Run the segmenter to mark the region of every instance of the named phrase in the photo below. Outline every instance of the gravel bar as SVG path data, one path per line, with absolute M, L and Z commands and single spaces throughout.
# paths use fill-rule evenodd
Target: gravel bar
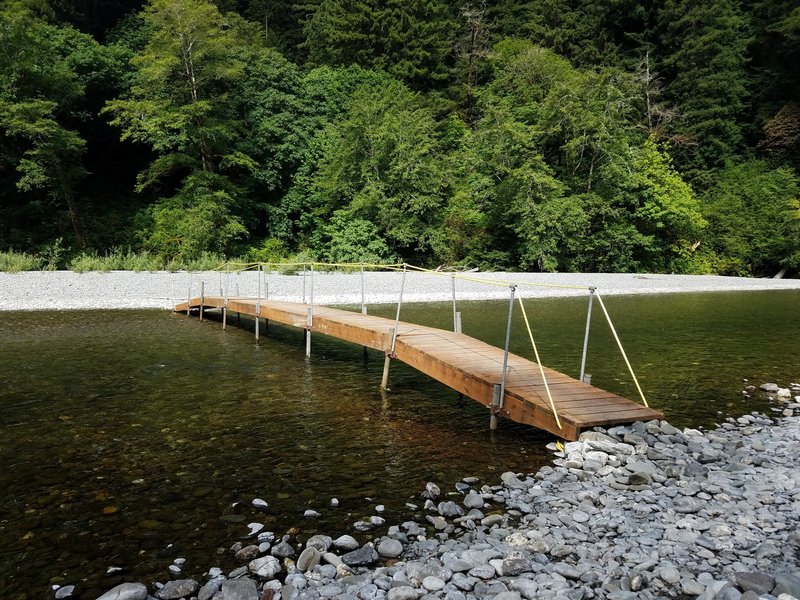
M 199 297 L 202 284 L 207 295 L 258 296 L 258 272 L 138 272 L 122 271 L 77 273 L 69 271 L 33 272 L 0 273 L 0 310 L 128 309 L 149 308 L 170 309 L 190 295 Z M 492 273 L 467 273 L 462 276 L 477 280 L 520 283 L 519 292 L 525 297 L 558 297 L 583 295 L 591 285 L 604 295 L 800 289 L 800 279 L 779 279 L 684 275 L 646 274 Z M 314 302 L 326 305 L 361 303 L 361 278 L 360 273 L 318 272 L 313 275 Z M 452 278 L 443 273 L 435 273 L 407 272 L 403 298 L 405 302 L 448 301 L 452 296 Z M 263 277 L 263 289 L 268 288 L 271 300 L 302 301 L 305 286 L 307 301 L 310 295 L 312 276 L 307 272 L 287 275 L 270 273 Z M 398 272 L 366 272 L 364 276 L 364 296 L 367 304 L 393 303 L 397 301 L 403 275 Z M 459 279 L 455 285 L 458 300 L 484 300 L 506 298 L 509 292 L 505 286 Z

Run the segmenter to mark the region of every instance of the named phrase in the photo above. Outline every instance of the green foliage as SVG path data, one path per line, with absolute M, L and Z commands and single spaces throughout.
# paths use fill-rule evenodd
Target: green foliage
M 247 230 L 233 211 L 234 200 L 225 185 L 226 179 L 200 173 L 188 177 L 178 195 L 161 201 L 151 206 L 140 216 L 142 228 L 140 234 L 145 248 L 166 259 L 187 262 L 194 260 L 206 253 L 230 254 L 235 244 L 247 235 Z
M 797 235 L 797 171 L 800 167 L 800 75 L 800 11 L 795 0 L 665 2 L 532 0 L 458 4 L 441 0 L 305 0 L 301 3 L 259 0 L 148 0 L 141 11 L 119 20 L 122 5 L 85 7 L 24 0 L 0 0 L 0 248 L 40 252 L 40 268 L 104 269 L 119 268 L 201 268 L 238 253 L 248 260 L 390 260 L 509 269 L 769 273 L 781 267 L 800 269 Z
M 680 117 L 673 123 L 673 136 L 677 165 L 688 171 L 693 180 L 709 169 L 721 166 L 733 156 L 741 141 L 741 128 L 738 121 L 747 94 L 746 51 L 748 42 L 747 33 L 748 24 L 733 0 L 714 0 L 700 4 L 691 0 L 669 0 L 664 6 L 659 17 L 665 28 L 664 36 L 668 50 L 663 62 L 674 79 L 669 86 L 669 94 L 677 103 Z
M 359 263 L 376 264 L 397 262 L 397 257 L 393 256 L 390 249 L 380 235 L 378 228 L 372 222 L 361 219 L 349 217 L 345 211 L 336 211 L 330 222 L 322 228 L 321 234 L 322 240 L 327 240 L 324 246 L 324 261 L 334 263 Z
M 705 216 L 709 223 L 706 242 L 719 257 L 719 268 L 722 273 L 740 275 L 749 273 L 772 275 L 783 267 L 795 269 L 800 267 L 800 180 L 794 172 L 786 168 L 775 168 L 765 161 L 756 159 L 729 166 L 722 172 L 715 186 L 709 190 L 704 206 Z
M 363 86 L 354 93 L 352 104 L 344 120 L 327 131 L 329 141 L 324 147 L 312 188 L 319 204 L 327 203 L 331 210 L 345 209 L 351 216 L 373 222 L 393 251 L 411 255 L 429 249 L 438 211 L 444 203 L 443 174 L 439 161 L 435 125 L 432 115 L 418 96 L 396 81 L 379 87 Z
M 368 68 L 383 69 L 398 79 L 418 88 L 425 88 L 442 84 L 447 79 L 455 29 L 446 4 L 441 0 L 387 0 L 384 4 L 357 0 L 324 0 L 306 24 L 305 44 L 311 64 L 320 65 L 344 66 L 355 64 Z
M 41 266 L 41 261 L 40 257 L 27 253 L 23 253 L 11 251 L 0 252 L 0 272 L 8 272 L 12 273 L 16 272 L 40 270 Z

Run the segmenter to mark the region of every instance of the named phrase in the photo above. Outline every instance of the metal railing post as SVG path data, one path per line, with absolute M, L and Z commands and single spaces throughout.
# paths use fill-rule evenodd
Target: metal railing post
M 222 315 L 223 317 L 222 326 L 224 332 L 227 326 L 228 297 L 229 279 L 229 263 L 226 263 L 226 280 L 224 292 L 223 297 L 224 298 Z
M 255 338 L 257 344 L 260 339 L 260 319 L 261 297 L 261 263 L 258 266 L 258 274 L 257 279 L 258 291 L 256 307 L 255 318 Z
M 365 295 L 364 272 L 364 267 L 363 262 L 360 266 L 360 276 L 361 298 L 361 314 L 367 314 L 367 311 L 365 301 Z
M 390 353 L 394 355 L 396 340 L 398 334 L 400 318 L 401 305 L 402 305 L 407 269 L 407 265 L 403 262 L 403 271 L 401 281 L 401 285 L 395 320 L 395 326 L 393 330 L 391 344 Z
M 510 338 L 514 301 L 515 297 L 516 285 L 512 285 L 510 288 L 510 301 L 507 322 L 503 367 L 500 394 L 499 405 L 502 409 L 504 403 L 504 399 L 507 376 L 508 360 L 510 344 Z
M 581 362 L 579 381 L 584 382 L 585 370 L 591 322 L 592 308 L 595 290 L 595 286 L 589 286 L 589 299 L 587 316 L 584 340 Z
M 460 333 L 457 313 L 456 298 L 456 282 L 455 273 L 453 273 L 451 277 L 452 299 L 453 322 L 454 332 Z
M 192 287 L 190 282 L 188 287 L 187 304 L 187 310 L 186 312 L 187 316 L 190 316 L 191 298 L 191 291 Z
M 204 306 L 204 280 L 201 280 L 201 286 L 200 299 L 199 320 L 201 321 L 203 320 Z

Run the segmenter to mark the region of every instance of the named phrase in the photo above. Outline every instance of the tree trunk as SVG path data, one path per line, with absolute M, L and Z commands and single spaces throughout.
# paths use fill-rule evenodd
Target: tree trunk
M 71 222 L 80 248 L 84 249 L 88 247 L 88 240 L 85 227 L 80 210 L 71 185 L 62 167 L 59 163 L 57 170 L 61 191 L 68 208 Z

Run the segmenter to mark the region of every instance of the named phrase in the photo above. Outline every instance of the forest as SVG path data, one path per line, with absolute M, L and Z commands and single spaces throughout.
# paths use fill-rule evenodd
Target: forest
M 189 264 L 201 258 L 256 261 L 407 262 L 429 266 L 541 271 L 717 273 L 731 275 L 798 275 L 800 258 L 800 0 L 216 0 L 3 0 L 0 15 L 0 252 L 34 255 L 40 266 L 63 269 L 76 259 L 113 255 L 147 256 L 161 265 Z

